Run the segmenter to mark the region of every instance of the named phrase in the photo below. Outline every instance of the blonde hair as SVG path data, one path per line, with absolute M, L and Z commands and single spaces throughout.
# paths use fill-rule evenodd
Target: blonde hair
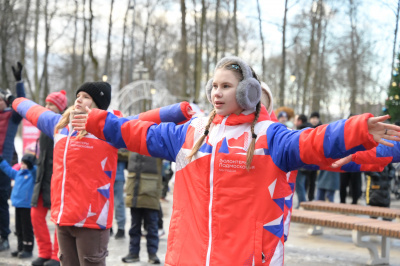
M 62 117 L 55 127 L 54 134 L 56 134 L 56 132 L 62 129 L 68 125 L 70 121 L 70 118 L 71 112 L 75 110 L 75 108 L 74 106 L 70 106 L 62 115 Z M 80 131 L 77 137 L 79 138 L 77 139 L 81 139 L 89 133 L 85 130 L 81 130 L 83 131 Z M 97 108 L 96 104 L 95 105 L 94 100 L 89 108 Z
M 208 122 L 205 128 L 205 132 L 204 133 L 196 143 L 193 148 L 191 152 L 187 157 L 188 160 L 191 161 L 193 156 L 198 151 L 209 132 L 209 129 L 214 118 L 216 114 L 216 110 L 214 108 L 210 113 Z
M 251 125 L 252 140 L 247 151 L 246 158 L 246 169 L 249 170 L 252 162 L 255 148 L 255 144 L 257 137 L 257 136 L 254 131 L 254 129 L 259 117 L 261 108 L 261 104 L 259 101 L 256 106 L 255 118 L 254 119 Z

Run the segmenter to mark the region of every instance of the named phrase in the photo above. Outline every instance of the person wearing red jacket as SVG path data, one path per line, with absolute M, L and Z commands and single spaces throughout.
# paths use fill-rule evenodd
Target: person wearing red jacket
M 70 122 L 72 117 L 77 113 L 84 113 L 86 107 L 96 107 L 106 111 L 111 101 L 111 85 L 105 82 L 86 82 L 77 89 L 74 105 L 68 108 L 63 115 L 57 114 L 25 98 L 18 98 L 12 103 L 13 109 L 54 140 L 53 165 L 53 174 L 51 182 L 51 219 L 56 225 L 59 248 L 59 258 L 62 265 L 105 265 L 105 260 L 108 253 L 107 249 L 113 217 L 113 208 L 114 202 L 113 188 L 117 167 L 117 148 L 109 143 L 99 139 L 86 131 L 77 131 Z M 123 118 L 148 120 L 159 123 L 163 121 L 182 122 L 190 118 L 188 111 L 189 103 L 183 103 L 150 111 L 135 117 Z M 118 111 L 112 111 L 119 116 L 123 115 Z
M 47 213 L 49 212 L 51 206 L 50 193 L 50 187 L 53 170 L 53 149 L 54 143 L 52 138 L 41 132 L 39 139 L 39 155 L 37 169 L 36 179 L 31 202 L 32 207 L 31 210 L 32 224 L 38 248 L 38 258 L 32 261 L 32 266 L 59 266 L 58 252 L 59 250 L 56 231 L 54 233 L 54 240 L 52 245 L 49 229 L 46 220 Z M 57 114 L 63 113 L 67 107 L 67 99 L 65 90 L 61 90 L 60 92 L 53 92 L 48 95 L 45 100 L 45 107 Z
M 298 131 L 290 130 L 280 123 L 272 122 L 266 108 L 260 104 L 261 91 L 260 82 L 251 67 L 242 59 L 235 57 L 226 57 L 218 62 L 212 79 L 206 84 L 206 95 L 215 108 L 208 118 L 194 118 L 182 125 L 163 123 L 159 125 L 144 121 L 127 121 L 97 109 L 88 110 L 88 114 L 76 116 L 72 123 L 78 130 L 85 130 L 120 147 L 148 156 L 159 157 L 176 162 L 173 212 L 171 219 L 165 265 L 283 265 L 284 257 L 284 207 L 286 198 L 294 192 L 289 184 L 290 172 L 307 164 L 328 167 L 335 161 L 354 152 L 373 148 L 380 143 L 388 144 L 381 139 L 386 128 L 395 136 L 400 136 L 400 127 L 380 123 L 389 117 L 373 117 L 369 113 L 315 128 Z

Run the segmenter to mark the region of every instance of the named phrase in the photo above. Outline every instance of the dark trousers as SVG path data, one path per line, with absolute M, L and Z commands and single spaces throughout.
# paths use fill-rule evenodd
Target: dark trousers
M 315 194 L 315 190 L 317 175 L 317 171 L 309 171 L 306 178 L 306 184 L 305 186 L 308 192 L 308 201 L 310 201 L 314 200 Z
M 5 189 L 7 190 L 0 189 L 0 237 L 3 239 L 8 239 L 8 236 L 11 232 L 9 228 L 10 222 L 9 208 L 8 201 L 10 194 L 10 189 Z
M 18 251 L 23 251 L 32 252 L 33 248 L 34 241 L 34 237 L 30 214 L 31 210 L 30 208 L 15 208 L 15 218 L 16 234 L 18 242 L 18 248 L 17 246 Z
M 362 186 L 361 173 L 359 172 L 347 172 L 345 173 L 340 173 L 340 202 L 342 203 L 346 203 L 347 191 L 347 187 L 349 186 L 351 192 L 352 200 L 352 204 L 357 204 L 359 197 L 360 199 L 361 193 L 361 184 Z
M 158 229 L 163 229 L 163 213 L 161 203 L 160 204 L 160 208 L 158 212 Z M 143 223 L 143 227 L 147 232 L 147 225 L 145 220 Z
M 107 250 L 110 234 L 110 229 L 94 229 L 81 227 L 67 226 L 56 226 L 59 246 L 60 260 L 62 266 L 74 266 L 78 265 L 83 266 L 106 266 L 106 258 L 108 255 L 108 248 Z
M 159 210 L 156 210 L 144 208 L 130 208 L 131 212 L 131 227 L 129 231 L 130 239 L 129 249 L 129 253 L 134 254 L 139 254 L 140 248 L 141 231 L 142 221 L 143 220 L 145 221 L 147 233 L 146 240 L 147 238 L 147 250 L 149 254 L 156 254 L 158 250 L 159 239 L 158 234 L 158 215 Z
M 301 202 L 305 202 L 306 200 L 306 191 L 305 187 L 306 179 L 306 175 L 304 172 L 300 171 L 298 171 L 295 184 L 295 191 L 297 195 L 298 199 L 298 204 L 295 208 L 299 208 Z
M 160 208 L 158 212 L 158 229 L 163 229 L 163 213 L 162 208 L 160 203 Z
M 167 194 L 169 186 L 168 188 L 168 186 L 170 179 L 171 181 L 172 175 L 172 174 L 170 175 L 163 175 L 162 178 L 162 191 L 161 198 L 165 198 Z

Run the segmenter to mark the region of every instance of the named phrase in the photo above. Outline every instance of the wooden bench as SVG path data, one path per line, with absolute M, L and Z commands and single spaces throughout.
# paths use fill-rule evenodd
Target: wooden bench
M 400 209 L 396 209 L 384 207 L 366 206 L 350 204 L 339 203 L 335 203 L 322 201 L 312 201 L 308 202 L 301 202 L 300 207 L 306 210 L 311 210 L 332 212 L 348 214 L 359 215 L 364 215 L 376 217 L 380 217 L 388 219 L 395 219 L 400 222 Z
M 390 238 L 400 238 L 400 223 L 360 217 L 326 212 L 302 210 L 293 209 L 291 216 L 291 221 L 294 222 L 324 227 L 328 227 L 340 229 L 352 230 L 352 239 L 356 246 L 368 248 L 371 258 L 368 262 L 368 265 L 389 264 L 390 248 Z M 381 256 L 379 256 L 378 250 L 374 244 L 367 241 L 362 240 L 362 236 L 368 236 L 370 235 L 378 235 L 382 236 L 381 245 Z

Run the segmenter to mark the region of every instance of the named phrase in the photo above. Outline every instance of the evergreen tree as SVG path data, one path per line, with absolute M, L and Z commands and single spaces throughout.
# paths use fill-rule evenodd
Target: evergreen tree
M 389 87 L 388 92 L 388 97 L 386 100 L 386 108 L 385 113 L 389 114 L 391 117 L 391 122 L 394 122 L 400 120 L 400 77 L 399 73 L 400 65 L 400 54 L 397 55 L 396 65 L 394 70 L 392 74 L 392 81 Z

